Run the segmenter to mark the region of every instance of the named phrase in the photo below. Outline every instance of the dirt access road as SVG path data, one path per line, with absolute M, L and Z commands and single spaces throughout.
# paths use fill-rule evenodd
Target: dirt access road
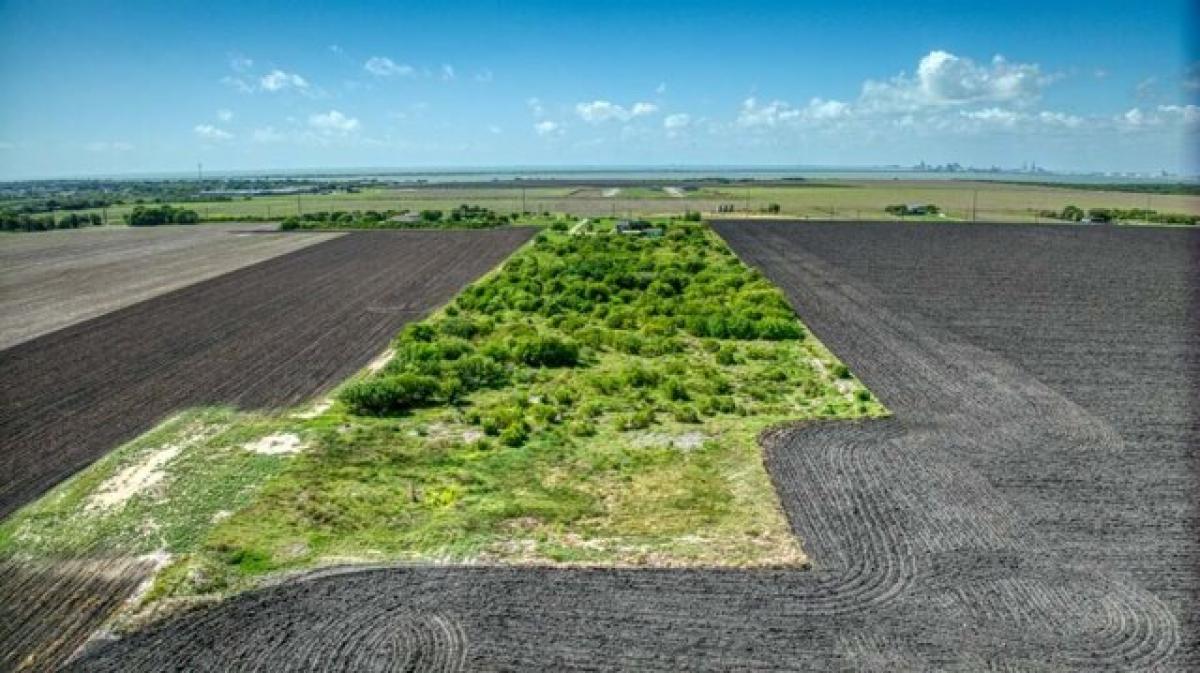
M 268 224 L 207 224 L 134 228 L 107 227 L 0 236 L 0 350 L 50 332 L 184 286 L 326 240 L 338 234 L 308 233 L 304 235 L 251 233 L 275 228 Z
M 249 593 L 101 648 L 76 664 L 79 670 L 148 671 L 172 668 L 283 670 L 320 663 L 328 670 L 584 669 L 671 670 L 1195 670 L 1200 667 L 1197 614 L 1200 556 L 1197 514 L 1200 354 L 1197 308 L 1200 231 L 1066 227 L 728 222 L 716 226 L 740 255 L 783 287 L 807 324 L 896 414 L 890 420 L 784 428 L 764 435 L 767 463 L 789 517 L 815 564 L 811 571 L 647 570 L 416 567 L 328 572 Z
M 347 377 L 380 352 L 402 325 L 450 299 L 461 287 L 493 267 L 533 234 L 530 228 L 485 231 L 403 231 L 348 234 L 120 309 L 45 335 L 0 352 L 0 518 L 117 445 L 140 434 L 174 411 L 195 406 L 224 404 L 250 408 L 270 408 L 298 403 Z

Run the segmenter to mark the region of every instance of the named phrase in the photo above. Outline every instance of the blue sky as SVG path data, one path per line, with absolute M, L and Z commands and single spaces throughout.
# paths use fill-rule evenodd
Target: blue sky
M 565 2 L 416 3 L 96 2 L 0 0 L 0 178 L 193 170 L 198 161 L 211 170 L 531 165 L 876 165 L 926 162 L 1014 166 L 1030 160 L 1053 169 L 1196 172 L 1196 141 L 1200 118 L 1200 71 L 1192 27 L 1200 18 L 1195 2 L 933 2 L 783 3 Z

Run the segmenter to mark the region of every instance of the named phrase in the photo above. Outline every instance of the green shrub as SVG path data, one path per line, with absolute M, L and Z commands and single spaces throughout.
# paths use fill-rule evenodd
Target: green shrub
M 567 426 L 568 433 L 577 437 L 589 437 L 596 435 L 596 429 L 593 423 L 586 421 L 572 421 Z
M 700 412 L 706 415 L 715 415 L 719 413 L 735 413 L 737 410 L 737 405 L 731 397 L 723 395 L 715 395 L 704 398 L 700 401 L 698 407 Z
M 654 410 L 647 407 L 631 413 L 621 414 L 613 421 L 617 430 L 624 431 L 638 430 L 648 428 L 655 423 L 656 417 Z
M 428 342 L 433 340 L 436 336 L 436 329 L 431 325 L 424 322 L 420 322 L 407 325 L 400 335 L 399 341 L 413 341 Z
M 626 367 L 622 370 L 621 377 L 622 382 L 626 385 L 633 388 L 641 388 L 655 385 L 660 381 L 661 377 L 657 371 L 637 363 Z
M 682 382 L 675 378 L 665 379 L 660 387 L 665 398 L 669 401 L 686 401 L 690 399 L 686 388 Z
M 433 402 L 439 391 L 438 381 L 432 377 L 413 374 L 398 374 L 389 376 L 378 377 L 352 383 L 344 388 L 339 395 L 339 399 L 354 413 L 362 415 L 383 415 L 402 411 Z
M 464 357 L 456 361 L 449 369 L 463 384 L 468 391 L 484 388 L 495 388 L 503 386 L 508 380 L 507 371 L 503 365 L 492 358 L 482 355 L 475 354 Z
M 577 344 L 554 336 L 536 336 L 517 340 L 512 350 L 513 355 L 517 361 L 530 366 L 547 367 L 568 367 L 575 366 L 579 359 L 579 348 Z
M 723 346 L 718 351 L 716 355 L 716 363 L 723 366 L 730 366 L 737 363 L 737 352 L 735 348 L 731 346 Z
M 804 332 L 795 320 L 791 320 L 776 318 L 765 318 L 757 323 L 757 337 L 766 340 L 787 340 L 803 338 Z
M 527 441 L 529 433 L 529 428 L 523 421 L 519 421 L 508 426 L 500 433 L 499 438 L 504 445 L 512 447 L 517 447 L 522 445 Z
M 672 413 L 675 422 L 692 424 L 699 423 L 700 419 L 697 411 L 694 407 L 687 405 L 683 405 L 673 408 Z
M 437 328 L 442 334 L 463 339 L 471 339 L 480 335 L 489 333 L 493 327 L 487 320 L 475 320 L 459 317 L 450 317 L 437 323 Z

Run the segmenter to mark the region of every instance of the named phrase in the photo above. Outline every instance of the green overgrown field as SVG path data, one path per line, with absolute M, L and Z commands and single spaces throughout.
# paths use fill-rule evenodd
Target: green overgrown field
M 939 180 L 815 180 L 789 185 L 765 185 L 743 184 L 711 185 L 685 191 L 683 197 L 673 197 L 659 187 L 637 186 L 623 187 L 615 196 L 603 197 L 604 189 L 560 187 L 424 186 L 364 189 L 360 192 L 293 196 L 257 196 L 252 198 L 209 202 L 172 202 L 177 206 L 195 210 L 201 218 L 246 218 L 279 220 L 294 215 L 324 211 L 449 210 L 464 203 L 476 204 L 500 213 L 551 212 L 584 216 L 677 214 L 687 210 L 715 213 L 722 206 L 735 206 L 737 214 L 761 212 L 771 204 L 779 204 L 781 216 L 844 219 L 895 220 L 885 209 L 890 204 L 936 203 L 946 215 L 938 220 L 968 220 L 1029 222 L 1046 221 L 1038 212 L 1075 205 L 1082 208 L 1153 209 L 1161 213 L 1200 214 L 1200 197 L 1190 194 L 1125 191 L 1118 187 L 1034 184 L 993 181 Z M 108 220 L 115 223 L 132 210 L 132 204 L 108 207 Z M 103 212 L 97 208 L 80 213 Z
M 172 557 L 145 601 L 168 605 L 245 589 L 273 574 L 335 563 L 415 562 L 685 566 L 803 566 L 808 561 L 784 518 L 755 437 L 770 425 L 797 419 L 839 419 L 885 415 L 886 409 L 805 329 L 777 289 L 742 262 L 704 225 L 665 221 L 661 238 L 602 233 L 611 223 L 600 221 L 589 236 L 548 231 L 432 317 L 406 328 L 393 342 L 390 359 L 343 386 L 334 398 L 311 409 L 268 415 L 208 409 L 189 412 L 107 457 L 0 526 L 0 556 L 51 557 L 110 549 L 128 553 L 168 552 Z M 161 472 L 151 485 L 114 502 L 112 488 L 149 469 Z M 295 453 L 271 451 L 291 439 L 300 445 Z

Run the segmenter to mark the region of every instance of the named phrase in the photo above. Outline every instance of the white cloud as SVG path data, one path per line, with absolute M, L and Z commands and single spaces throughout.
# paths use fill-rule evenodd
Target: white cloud
M 758 127 L 768 128 L 801 122 L 829 122 L 843 119 L 852 115 L 852 106 L 841 101 L 812 98 L 804 108 L 797 108 L 786 102 L 777 100 L 761 105 L 756 98 L 752 97 L 743 101 L 736 123 L 740 126 L 749 128 Z
M 743 101 L 736 123 L 743 127 L 773 127 L 799 118 L 801 114 L 799 110 L 794 109 L 790 104 L 780 101 L 773 101 L 765 105 L 760 105 L 755 97 L 750 97 Z
M 686 128 L 691 122 L 691 116 L 685 113 L 679 113 L 675 114 L 672 114 L 665 117 L 663 125 L 667 130 L 676 130 Z
M 391 58 L 375 56 L 368 59 L 364 64 L 364 69 L 374 75 L 384 77 L 395 76 L 410 77 L 415 74 L 415 70 L 412 66 L 405 64 L 397 64 Z
M 1085 121 L 1082 117 L 1060 112 L 1044 111 L 1038 112 L 1038 120 L 1049 126 L 1059 126 L 1067 128 L 1079 128 L 1084 125 Z
M 86 144 L 85 149 L 91 152 L 102 153 L 117 153 L 130 151 L 134 149 L 134 145 L 123 141 L 94 141 Z
M 1200 106 L 1192 104 L 1186 105 L 1160 105 L 1157 109 L 1159 113 L 1169 118 L 1173 118 L 1187 125 L 1195 125 L 1200 124 Z
M 1159 127 L 1195 127 L 1200 126 L 1200 106 L 1192 104 L 1182 105 L 1162 105 L 1144 110 L 1137 107 L 1131 109 L 1116 118 L 1119 127 L 1126 130 L 1149 129 Z
M 915 78 L 902 73 L 885 82 L 869 80 L 863 84 L 860 105 L 883 111 L 892 110 L 914 110 L 919 108 L 978 103 L 1006 103 L 1026 106 L 1037 100 L 1045 86 L 1058 77 L 1043 74 L 1038 64 L 1009 63 L 1003 56 L 996 55 L 988 65 L 978 64 L 972 60 L 939 49 L 928 53 L 919 61 Z
M 562 130 L 561 126 L 553 121 L 544 120 L 534 124 L 534 129 L 537 134 L 543 136 L 548 136 L 560 134 Z
M 481 83 L 492 82 L 494 78 L 493 72 L 489 69 L 485 69 L 478 72 L 474 75 L 474 80 Z
M 742 102 L 733 126 L 712 126 L 719 133 L 741 128 L 762 136 L 805 138 L 810 132 L 834 133 L 847 138 L 874 138 L 888 128 L 923 135 L 999 133 L 1019 133 L 1038 134 L 1113 130 L 1115 121 L 1105 117 L 1083 117 L 1060 111 L 1032 109 L 1042 92 L 1057 76 L 1045 75 L 1037 64 L 1012 63 L 998 55 L 985 65 L 944 51 L 931 51 L 919 60 L 915 77 L 902 73 L 886 81 L 864 81 L 860 96 L 852 102 L 814 97 L 802 106 L 781 100 L 763 101 L 752 96 Z M 1143 111 L 1133 111 L 1119 124 L 1126 128 L 1145 123 Z M 1172 113 L 1156 112 L 1156 117 L 1166 117 Z M 1180 111 L 1174 117 L 1186 117 Z
M 596 100 L 589 102 L 578 103 L 575 108 L 579 117 L 585 121 L 596 124 L 612 120 L 627 121 L 637 117 L 649 115 L 657 112 L 658 108 L 656 104 L 648 102 L 636 102 L 629 109 L 606 100 Z
M 446 64 L 442 64 L 441 69 L 441 79 L 448 81 L 456 78 L 455 71 L 452 65 Z
M 202 139 L 212 141 L 219 141 L 228 140 L 233 138 L 232 134 L 224 130 L 209 124 L 200 124 L 193 128 L 194 133 Z
M 532 114 L 536 117 L 542 117 L 546 113 L 543 105 L 539 98 L 535 97 L 530 97 L 526 102 Z
M 309 126 L 322 133 L 331 134 L 345 134 L 352 133 L 358 130 L 360 124 L 358 118 L 348 117 L 338 110 L 330 110 L 329 112 L 310 115 L 308 119 Z
M 290 89 L 305 90 L 309 88 L 309 84 L 301 75 L 294 73 L 288 73 L 279 69 L 275 69 L 260 78 L 259 83 L 262 90 L 274 92 Z
M 691 116 L 685 113 L 675 113 L 665 117 L 663 121 L 663 126 L 666 132 L 667 138 L 676 138 L 682 135 L 690 125 L 692 121 Z
M 667 89 L 667 86 L 665 82 L 660 82 L 655 89 L 656 94 L 661 95 L 665 93 Z
M 812 98 L 804 112 L 807 117 L 817 120 L 834 120 L 846 117 L 850 114 L 850 106 L 843 102 L 835 100 L 826 100 L 819 98 Z
M 1149 122 L 1150 121 L 1149 117 L 1142 112 L 1139 108 L 1134 108 L 1127 111 L 1122 117 L 1126 124 L 1130 126 L 1140 126 Z
M 218 109 L 216 112 L 217 119 L 223 122 L 228 122 L 232 120 L 234 115 L 232 111 L 228 109 Z
M 641 102 L 636 102 L 633 106 L 630 112 L 631 117 L 635 117 L 647 115 L 657 112 L 658 107 L 655 103 Z
M 968 119 L 1001 126 L 1012 127 L 1022 119 L 1022 115 L 1014 111 L 994 107 L 973 111 L 962 111 L 962 116 Z

